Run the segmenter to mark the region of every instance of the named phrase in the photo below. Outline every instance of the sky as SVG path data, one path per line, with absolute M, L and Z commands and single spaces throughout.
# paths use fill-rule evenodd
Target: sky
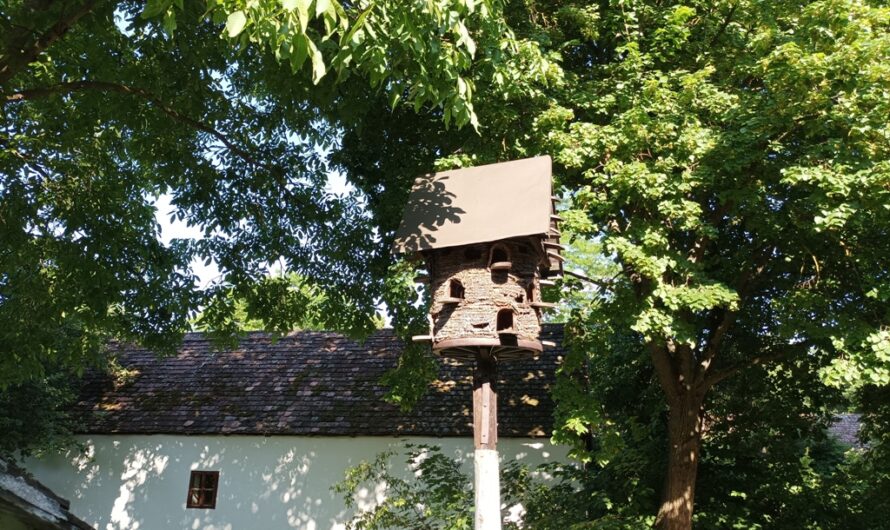
M 201 238 L 202 232 L 198 227 L 190 226 L 184 221 L 176 220 L 171 221 L 171 216 L 175 209 L 170 203 L 171 197 L 168 193 L 159 197 L 155 202 L 156 211 L 155 216 L 161 227 L 161 241 L 167 246 L 172 239 L 192 238 L 196 239 Z M 199 279 L 199 283 L 202 287 L 207 285 L 219 276 L 219 270 L 213 262 L 206 266 L 202 260 L 193 260 L 192 269 Z

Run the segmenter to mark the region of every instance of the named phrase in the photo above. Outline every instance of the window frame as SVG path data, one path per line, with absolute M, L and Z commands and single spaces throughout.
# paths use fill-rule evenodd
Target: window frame
M 187 497 L 186 508 L 191 509 L 215 509 L 217 503 L 217 499 L 219 487 L 219 471 L 199 470 L 191 470 L 189 478 L 189 483 Z M 207 477 L 213 477 L 213 487 L 207 487 L 205 481 Z M 198 492 L 197 501 L 193 501 L 193 492 Z

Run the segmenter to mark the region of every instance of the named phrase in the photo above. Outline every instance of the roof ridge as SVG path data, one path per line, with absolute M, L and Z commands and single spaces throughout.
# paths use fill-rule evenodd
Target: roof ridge
M 283 333 L 283 337 L 301 334 L 310 334 L 337 335 L 349 338 L 346 332 L 334 330 L 302 330 L 298 329 Z M 247 331 L 239 331 L 234 334 L 239 335 L 252 336 L 275 335 L 279 333 L 262 330 L 249 330 Z M 556 329 L 564 328 L 565 323 L 561 322 L 543 322 L 541 328 Z M 184 332 L 184 337 L 203 336 L 209 334 L 209 332 L 197 331 Z M 391 327 L 378 328 L 371 332 L 368 336 L 383 332 L 395 332 L 395 328 Z
M 337 336 L 339 337 L 350 338 L 345 332 L 333 330 L 294 330 L 284 333 L 280 333 L 272 331 L 256 330 L 244 331 L 235 332 L 234 336 L 253 337 L 270 337 L 277 336 L 281 338 L 303 335 Z M 183 338 L 191 340 L 207 337 L 210 333 L 201 331 L 190 331 L 183 334 Z M 370 333 L 368 337 L 378 334 L 389 332 L 394 332 L 394 328 L 379 328 Z

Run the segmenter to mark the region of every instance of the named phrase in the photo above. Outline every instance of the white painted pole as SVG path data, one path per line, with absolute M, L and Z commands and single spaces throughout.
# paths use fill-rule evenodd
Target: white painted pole
M 490 449 L 476 449 L 474 454 L 475 476 L 475 530 L 501 530 L 500 494 L 498 451 Z

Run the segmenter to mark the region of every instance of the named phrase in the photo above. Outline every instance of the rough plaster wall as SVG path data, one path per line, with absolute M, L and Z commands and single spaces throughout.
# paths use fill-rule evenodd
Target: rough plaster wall
M 304 530 L 342 530 L 351 516 L 339 496 L 329 490 L 333 484 L 343 479 L 346 469 L 389 449 L 403 450 L 405 442 L 440 446 L 445 454 L 461 459 L 468 474 L 472 474 L 473 438 L 317 437 L 278 436 L 96 435 L 80 437 L 88 451 L 84 457 L 74 454 L 29 460 L 25 466 L 40 481 L 59 495 L 71 500 L 71 512 L 100 530 L 273 530 L 294 528 Z M 517 460 L 532 465 L 550 461 L 567 461 L 565 448 L 551 445 L 547 439 L 503 438 L 498 442 L 502 461 Z M 220 471 L 220 485 L 215 509 L 187 509 L 185 505 L 191 469 Z M 360 492 L 357 501 L 362 509 L 381 501 L 383 488 L 379 485 Z M 396 457 L 391 462 L 400 465 L 404 459 Z M 410 472 L 406 466 L 402 471 L 405 476 Z
M 529 284 L 533 285 L 535 301 L 540 294 L 538 265 L 541 257 L 528 239 L 512 239 L 496 243 L 507 247 L 512 265 L 510 271 L 492 271 L 488 269 L 490 252 L 493 244 L 489 243 L 431 251 L 428 257 L 428 268 L 433 296 L 433 300 L 430 313 L 434 323 L 434 341 L 461 338 L 499 338 L 496 327 L 497 312 L 502 309 L 513 309 L 514 328 L 518 333 L 517 337 L 522 340 L 539 340 L 541 326 L 538 311 L 530 305 L 526 295 L 526 289 Z M 449 296 L 451 278 L 460 281 L 465 290 L 465 298 L 459 304 L 442 304 L 441 299 Z

